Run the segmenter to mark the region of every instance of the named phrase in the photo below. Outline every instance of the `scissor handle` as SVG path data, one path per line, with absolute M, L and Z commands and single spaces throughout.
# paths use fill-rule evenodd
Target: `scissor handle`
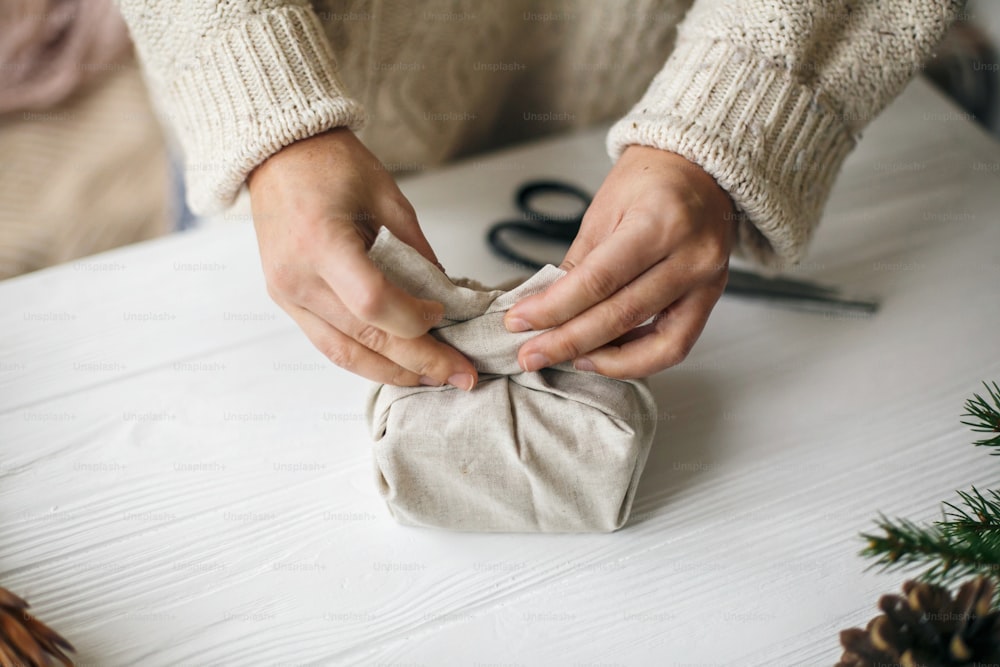
M 516 205 L 525 216 L 544 227 L 553 227 L 574 223 L 579 226 L 585 212 L 591 203 L 591 198 L 587 191 L 574 185 L 559 180 L 534 180 L 526 183 L 519 188 L 516 194 Z M 578 213 L 570 216 L 553 215 L 537 209 L 531 202 L 537 197 L 550 194 L 567 195 L 577 200 L 581 205 Z M 569 239 L 576 235 L 575 229 Z
M 502 257 L 528 269 L 537 270 L 542 268 L 542 264 L 518 252 L 505 241 L 502 234 L 505 230 L 513 230 L 531 236 L 549 237 L 541 231 L 535 223 L 531 223 L 519 221 L 506 221 L 497 223 L 491 226 L 488 232 L 488 242 L 492 250 Z

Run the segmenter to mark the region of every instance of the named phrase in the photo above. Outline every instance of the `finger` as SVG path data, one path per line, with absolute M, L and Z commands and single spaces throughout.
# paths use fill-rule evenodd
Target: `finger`
M 663 258 L 665 253 L 659 243 L 649 241 L 658 237 L 649 230 L 654 221 L 650 221 L 621 227 L 587 255 L 580 264 L 540 294 L 524 299 L 510 309 L 505 317 L 505 324 L 510 331 L 538 330 L 560 325 L 606 299 Z
M 422 383 L 419 375 L 368 349 L 341 332 L 313 313 L 301 307 L 290 305 L 283 307 L 296 322 L 316 348 L 337 366 L 375 382 L 400 386 L 415 386 Z
M 380 226 L 387 226 L 397 238 L 416 250 L 423 256 L 444 271 L 434 252 L 426 238 L 417 220 L 416 214 L 410 202 L 398 191 L 393 182 L 393 190 L 396 190 L 398 196 L 382 199 L 379 208 L 379 214 L 374 220 Z
M 614 224 L 599 230 L 598 222 L 610 220 L 610 214 L 598 210 L 593 202 L 585 213 L 581 223 L 580 230 L 573 240 L 565 255 L 560 267 L 567 272 L 579 265 L 588 254 L 605 238 L 614 231 L 621 222 L 620 214 L 615 215 Z
M 655 316 L 691 288 L 690 279 L 674 262 L 664 261 L 651 268 L 612 296 L 557 327 L 523 344 L 518 353 L 519 364 L 528 372 L 576 358 L 617 338 Z
M 415 338 L 407 339 L 389 335 L 371 325 L 357 324 L 356 328 L 352 326 L 348 332 L 351 338 L 384 357 L 424 378 L 433 380 L 436 385 L 447 383 L 466 391 L 472 390 L 477 382 L 477 372 L 475 366 L 454 348 L 428 334 Z
M 451 384 L 464 390 L 471 390 L 477 382 L 477 372 L 474 365 L 456 349 L 427 334 L 414 338 L 403 338 L 392 335 L 374 326 L 357 320 L 325 285 L 322 290 L 316 290 L 303 305 L 311 312 L 368 349 L 423 378 L 434 380 L 434 384 Z
M 418 225 L 408 225 L 396 230 L 392 230 L 394 235 L 402 241 L 419 252 L 423 256 L 434 264 L 440 271 L 445 272 L 444 268 Z
M 437 302 L 415 298 L 391 283 L 368 256 L 362 238 L 353 232 L 341 235 L 336 244 L 337 251 L 320 267 L 319 274 L 356 319 L 397 336 L 412 338 L 426 333 L 443 315 L 443 305 Z
M 436 265 L 441 266 L 436 255 L 425 236 L 420 226 L 415 221 L 411 223 L 390 226 L 390 229 L 397 238 L 416 250 L 423 256 Z M 399 219 L 397 218 L 386 218 L 389 219 Z
M 582 370 L 593 370 L 603 375 L 623 379 L 646 377 L 667 368 L 678 364 L 685 359 L 702 332 L 713 308 L 723 289 L 716 285 L 697 288 L 686 294 L 656 319 L 648 334 L 619 345 L 608 345 L 588 353 L 573 364 Z

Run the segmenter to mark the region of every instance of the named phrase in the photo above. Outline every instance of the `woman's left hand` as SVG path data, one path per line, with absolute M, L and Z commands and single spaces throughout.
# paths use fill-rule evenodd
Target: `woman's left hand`
M 678 154 L 650 147 L 631 145 L 624 151 L 594 198 L 583 219 L 580 231 L 560 266 L 568 273 L 542 293 L 519 301 L 504 317 L 509 331 L 552 329 L 521 345 L 518 356 L 520 366 L 528 372 L 572 359 L 576 368 L 618 378 L 642 378 L 681 362 L 692 349 L 727 282 L 729 256 L 736 235 L 733 202 L 708 173 Z

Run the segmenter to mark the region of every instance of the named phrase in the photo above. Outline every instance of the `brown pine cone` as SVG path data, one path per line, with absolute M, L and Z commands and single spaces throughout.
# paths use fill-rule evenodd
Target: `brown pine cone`
M 883 614 L 872 619 L 864 630 L 856 628 L 842 631 L 840 637 L 844 652 L 836 667 L 867 667 L 897 665 L 901 667 L 958 667 L 1000 663 L 1000 610 L 991 608 L 994 587 L 986 578 L 980 577 L 962 584 L 955 599 L 944 587 L 910 581 L 903 584 L 904 596 L 884 595 L 878 602 Z
M 0 667 L 52 667 L 57 661 L 66 667 L 72 667 L 72 662 L 64 651 L 76 651 L 71 644 L 28 612 L 29 606 L 27 602 L 0 586 Z

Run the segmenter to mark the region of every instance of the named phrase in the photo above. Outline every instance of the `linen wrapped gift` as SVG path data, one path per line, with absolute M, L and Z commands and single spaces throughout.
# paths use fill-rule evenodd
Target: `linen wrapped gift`
M 542 291 L 565 273 L 550 264 L 511 291 L 485 290 L 471 281 L 454 281 L 383 227 L 368 254 L 393 283 L 420 298 L 443 302 L 446 315 L 430 333 L 466 355 L 479 371 L 478 387 L 467 393 L 453 387 L 400 387 L 376 384 L 370 395 L 366 413 L 373 437 L 377 484 L 394 518 L 403 524 L 475 531 L 548 532 L 607 532 L 620 528 L 627 520 L 638 481 L 648 454 L 656 422 L 656 405 L 644 381 L 622 381 L 575 370 L 569 362 L 528 374 L 519 369 L 516 356 L 520 345 L 540 332 L 509 333 L 501 322 L 504 314 L 517 300 Z

